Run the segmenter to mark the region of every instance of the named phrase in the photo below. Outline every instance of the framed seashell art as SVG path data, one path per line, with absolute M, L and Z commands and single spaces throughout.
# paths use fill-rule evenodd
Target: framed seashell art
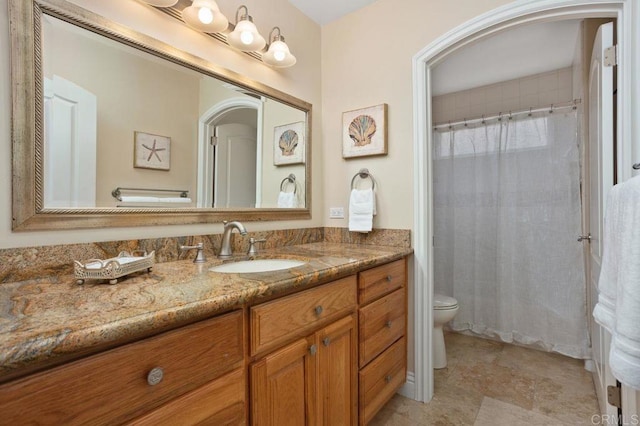
M 375 106 L 364 108 L 343 113 L 343 138 L 343 158 L 349 158 L 387 154 L 387 104 L 381 104 Z
M 274 165 L 278 166 L 282 165 L 297 164 L 304 163 L 305 141 L 305 136 L 304 132 L 305 124 L 303 121 L 274 127 Z

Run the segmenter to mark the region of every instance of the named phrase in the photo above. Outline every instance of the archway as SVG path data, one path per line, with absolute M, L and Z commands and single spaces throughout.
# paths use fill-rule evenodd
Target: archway
M 484 14 L 458 27 L 434 41 L 413 57 L 414 129 L 414 260 L 413 276 L 414 290 L 414 375 L 408 378 L 408 384 L 403 393 L 414 395 L 414 399 L 427 402 L 433 397 L 433 382 L 431 332 L 433 327 L 432 314 L 433 274 L 433 223 L 431 154 L 432 150 L 431 122 L 431 71 L 442 59 L 456 50 L 479 39 L 522 25 L 540 21 L 574 19 L 594 17 L 615 17 L 618 23 L 619 63 L 617 73 L 619 87 L 617 103 L 618 115 L 616 126 L 618 133 L 617 162 L 620 180 L 628 179 L 632 174 L 632 141 L 640 132 L 637 128 L 632 128 L 632 85 L 631 80 L 633 65 L 632 59 L 633 21 L 640 17 L 640 10 L 634 9 L 631 1 L 619 0 L 604 2 L 596 0 L 519 0 Z

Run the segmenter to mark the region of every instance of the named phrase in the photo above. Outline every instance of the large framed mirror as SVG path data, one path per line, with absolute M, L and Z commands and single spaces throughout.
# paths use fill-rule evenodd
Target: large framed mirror
M 311 218 L 311 104 L 114 23 L 64 0 L 9 0 L 12 62 L 13 230 L 34 230 L 200 223 L 228 220 L 286 220 Z

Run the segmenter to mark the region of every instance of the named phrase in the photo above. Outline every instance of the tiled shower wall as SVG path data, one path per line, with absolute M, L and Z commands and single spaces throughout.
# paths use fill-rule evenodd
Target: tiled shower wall
M 432 104 L 433 124 L 438 124 L 477 118 L 484 116 L 496 115 L 500 113 L 507 114 L 511 111 L 545 107 L 555 104 L 572 101 L 572 76 L 573 72 L 572 67 L 565 68 L 512 80 L 453 93 L 433 97 Z

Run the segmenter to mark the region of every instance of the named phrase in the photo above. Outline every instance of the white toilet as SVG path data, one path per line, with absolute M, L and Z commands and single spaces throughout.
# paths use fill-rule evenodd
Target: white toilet
M 455 316 L 458 310 L 458 302 L 455 298 L 439 294 L 434 294 L 433 309 L 433 319 L 434 325 L 432 341 L 433 349 L 433 368 L 438 369 L 445 368 L 447 364 L 445 345 L 443 333 L 443 325 L 452 320 Z

